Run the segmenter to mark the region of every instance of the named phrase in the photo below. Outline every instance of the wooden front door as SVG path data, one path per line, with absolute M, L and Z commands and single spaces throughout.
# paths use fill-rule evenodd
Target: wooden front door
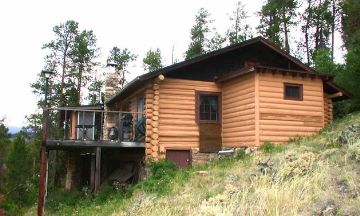
M 189 150 L 166 150 L 166 159 L 173 161 L 179 168 L 185 168 L 191 165 L 192 160 L 191 155 L 191 151 Z
M 220 150 L 221 150 L 222 145 L 221 144 L 221 124 L 217 123 L 200 123 L 199 126 L 199 138 L 200 144 L 199 148 L 200 152 L 209 153 L 216 153 Z
M 222 145 L 221 142 L 221 108 L 220 104 L 221 100 L 221 95 L 217 92 L 196 92 L 196 118 L 199 128 L 199 144 L 200 142 L 199 148 L 200 152 L 209 153 L 215 153 L 221 150 Z

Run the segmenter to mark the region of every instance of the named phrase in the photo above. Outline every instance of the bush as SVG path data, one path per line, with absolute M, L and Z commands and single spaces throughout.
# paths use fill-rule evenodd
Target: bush
M 360 162 L 360 140 L 358 140 L 358 142 L 353 145 L 349 146 L 349 149 L 350 159 L 352 159 L 358 162 Z
M 250 158 L 251 157 L 247 154 L 246 153 L 244 149 L 238 149 L 235 154 L 235 158 L 239 160 L 246 160 Z
M 259 149 L 264 152 L 264 153 L 269 154 L 276 152 L 280 152 L 280 151 L 284 150 L 284 146 L 280 144 L 278 144 L 276 145 L 271 142 L 267 141 L 265 141 L 263 145 L 261 145 Z
M 5 175 L 6 185 L 6 200 L 4 204 L 6 210 L 10 213 L 14 213 L 19 214 L 22 208 L 31 205 L 36 199 L 36 188 L 33 184 L 32 179 L 33 175 L 32 170 L 32 160 L 30 152 L 27 145 L 23 134 L 19 133 L 13 142 L 8 155 L 6 162 L 6 167 L 7 167 Z
M 150 161 L 148 166 L 151 172 L 151 176 L 146 180 L 134 186 L 134 189 L 139 188 L 143 189 L 144 191 L 153 193 L 162 194 L 166 194 L 170 192 L 171 188 L 170 186 L 176 175 L 177 168 L 173 162 L 168 160 L 161 160 L 157 162 L 151 161 Z
M 290 154 L 286 156 L 286 163 L 284 163 L 282 167 L 278 170 L 278 178 L 281 182 L 282 181 L 295 178 L 296 177 L 303 176 L 308 174 L 313 171 L 316 160 L 316 156 L 314 153 L 310 152 L 304 152 L 306 153 L 298 154 Z

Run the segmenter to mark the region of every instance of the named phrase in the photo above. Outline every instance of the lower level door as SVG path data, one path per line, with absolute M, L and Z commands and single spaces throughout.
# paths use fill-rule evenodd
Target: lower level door
M 189 150 L 172 150 L 168 149 L 170 150 L 166 150 L 166 159 L 173 161 L 179 168 L 185 168 L 191 165 L 191 151 Z

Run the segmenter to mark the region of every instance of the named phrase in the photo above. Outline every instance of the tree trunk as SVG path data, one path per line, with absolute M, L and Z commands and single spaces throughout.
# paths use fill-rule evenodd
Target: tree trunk
M 305 33 L 305 42 L 306 50 L 307 62 L 309 66 L 311 62 L 310 61 L 309 41 L 309 32 L 308 34 L 309 28 L 310 13 L 311 5 L 311 0 L 308 0 L 308 14 L 306 18 Z
M 333 14 L 332 21 L 331 29 L 332 33 L 331 32 L 332 36 L 331 41 L 332 39 L 331 46 L 331 59 L 333 63 L 334 61 L 334 39 L 335 29 L 336 13 L 336 5 L 335 0 L 332 0 L 332 16 Z
M 285 10 L 283 7 L 283 12 L 282 16 L 283 20 L 284 30 L 285 50 L 288 53 L 290 53 L 290 51 L 288 37 L 287 21 L 286 20 Z
M 78 80 L 77 93 L 77 104 L 80 105 L 81 99 L 81 90 L 82 80 L 83 66 L 81 62 L 79 65 L 79 76 Z
M 320 30 L 319 35 L 320 39 L 319 42 L 320 47 L 318 48 L 323 48 L 324 46 L 324 37 L 323 39 L 324 34 L 323 30 L 324 18 L 323 14 L 322 1 L 320 0 L 320 6 L 321 10 L 319 16 L 320 16 L 318 20 L 320 23 Z
M 60 99 L 59 103 L 62 107 L 66 105 L 65 100 L 64 90 L 65 88 L 65 80 L 67 64 L 66 58 L 69 47 L 68 43 L 67 42 L 68 38 L 66 37 L 65 39 L 66 43 L 63 55 L 61 83 L 60 92 Z M 54 177 L 53 182 L 55 187 L 58 186 L 60 186 L 60 180 L 61 176 L 60 171 L 57 167 L 58 161 L 58 152 L 56 149 L 54 152 Z M 58 124 L 58 128 L 63 128 L 64 124 L 64 116 L 62 111 L 59 111 L 58 114 L 59 120 Z

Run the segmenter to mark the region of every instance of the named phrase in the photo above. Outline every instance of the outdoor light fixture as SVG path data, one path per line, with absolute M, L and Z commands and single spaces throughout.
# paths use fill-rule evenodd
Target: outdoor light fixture
M 48 104 L 47 103 L 48 87 L 48 83 L 49 79 L 54 72 L 45 70 L 43 70 L 42 73 L 44 75 L 45 79 L 45 94 L 44 107 L 47 107 Z M 45 118 L 45 115 L 44 116 Z
M 43 70 L 42 73 L 46 79 L 49 79 L 51 76 L 52 74 L 53 76 L 54 72 L 50 71 Z

